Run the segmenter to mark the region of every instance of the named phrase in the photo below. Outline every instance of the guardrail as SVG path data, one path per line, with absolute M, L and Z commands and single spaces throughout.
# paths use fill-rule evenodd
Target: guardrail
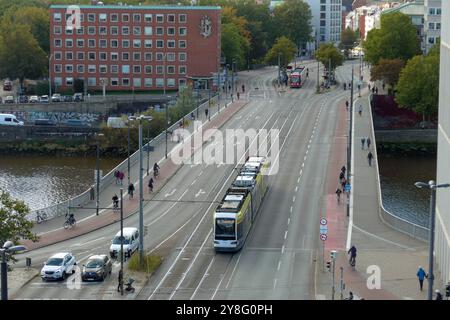
M 369 109 L 371 121 L 371 128 L 373 135 L 374 154 L 376 165 L 376 169 L 377 183 L 379 199 L 379 215 L 382 221 L 390 226 L 395 229 L 401 232 L 409 235 L 416 239 L 424 241 L 428 241 L 429 237 L 429 228 L 424 227 L 397 216 L 385 209 L 382 198 L 380 176 L 379 171 L 376 139 L 374 129 L 372 113 L 372 93 L 369 96 Z
M 82 193 L 74 197 L 51 206 L 32 211 L 26 216 L 29 220 L 34 221 L 36 220 L 37 212 L 45 212 L 47 216 L 47 220 L 64 215 L 70 210 L 68 208 L 81 207 L 90 201 L 91 193 L 90 188 Z M 100 179 L 99 187 L 100 197 L 102 192 L 102 191 L 115 182 L 114 172 L 118 170 L 126 172 L 128 167 L 128 158 L 127 158 Z M 169 127 L 168 128 L 168 133 L 180 127 L 180 123 L 184 123 L 185 119 L 189 119 L 192 112 L 195 116 L 198 108 L 198 113 L 203 112 L 209 105 L 209 101 L 206 101 L 198 106 L 198 107 L 184 116 Z M 165 141 L 165 129 L 157 136 L 147 143 L 143 145 L 143 148 L 150 147 Z M 139 150 L 130 155 L 130 168 L 139 161 Z M 216 103 L 218 99 L 218 95 L 211 97 L 211 104 Z M 95 185 L 91 186 L 95 189 Z

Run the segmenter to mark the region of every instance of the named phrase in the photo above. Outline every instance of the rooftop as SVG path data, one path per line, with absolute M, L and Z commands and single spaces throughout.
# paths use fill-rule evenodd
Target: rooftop
M 102 10 L 107 9 L 130 10 L 221 10 L 221 6 L 153 6 L 143 5 L 139 6 L 127 5 L 76 5 L 81 9 L 95 9 Z M 51 5 L 49 9 L 66 9 L 70 7 L 70 5 Z

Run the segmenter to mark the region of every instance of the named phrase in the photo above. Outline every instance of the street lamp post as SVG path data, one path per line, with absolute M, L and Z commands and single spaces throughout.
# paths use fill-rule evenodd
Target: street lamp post
M 128 138 L 127 155 L 127 167 L 128 175 L 127 173 L 128 181 L 128 185 L 130 185 L 130 152 L 130 124 L 129 122 L 127 128 Z
M 123 276 L 123 271 L 124 263 L 123 240 L 124 240 L 123 235 L 123 188 L 120 188 L 120 220 L 121 218 L 120 227 L 121 233 L 120 240 L 121 238 L 121 243 L 120 256 L 121 254 L 120 261 L 120 268 L 122 276 Z M 121 294 L 122 296 L 124 292 L 123 283 L 123 277 L 122 278 L 122 282 L 121 280 L 120 287 Z
M 7 274 L 7 263 L 6 254 L 9 253 L 14 253 L 14 252 L 26 250 L 26 247 L 21 245 L 17 246 L 13 246 L 13 242 L 9 241 L 6 241 L 0 249 L 1 254 L 2 258 L 1 267 L 1 300 L 8 300 Z
M 168 152 L 168 118 L 168 104 L 166 104 L 165 107 L 165 157 L 167 160 Z
M 349 128 L 349 133 L 347 151 L 347 181 L 350 181 L 351 173 L 351 154 L 352 138 L 352 134 L 353 112 L 353 98 L 354 76 L 354 72 L 353 63 L 352 65 L 352 78 L 350 92 L 350 100 L 349 113 L 350 117 Z M 349 216 L 350 210 L 350 204 L 348 200 L 347 202 L 347 216 Z
M 51 60 L 53 56 L 53 54 L 50 54 L 49 59 L 48 71 L 49 73 L 49 102 L 51 102 L 52 91 L 51 84 Z
M 148 133 L 147 136 L 147 142 L 148 140 L 147 145 L 147 176 L 149 173 L 149 161 L 150 145 L 150 127 L 149 125 L 147 132 Z
M 280 87 L 280 82 L 281 72 L 280 67 L 281 69 L 280 63 L 281 53 L 278 53 L 278 87 Z
M 435 223 L 435 217 L 436 195 L 436 188 L 446 188 L 450 187 L 450 184 L 444 184 L 436 185 L 435 181 L 431 180 L 427 183 L 421 182 L 416 182 L 415 185 L 418 188 L 430 188 L 430 214 L 429 223 L 430 227 L 429 240 L 429 273 L 428 278 L 429 282 L 428 291 L 428 300 L 433 300 L 433 284 L 434 280 L 433 265 L 434 243 Z
M 96 145 L 96 214 L 98 217 L 99 213 L 99 208 L 100 180 L 100 151 L 99 140 L 99 136 L 103 136 L 103 134 L 97 134 L 96 137 L 97 138 Z

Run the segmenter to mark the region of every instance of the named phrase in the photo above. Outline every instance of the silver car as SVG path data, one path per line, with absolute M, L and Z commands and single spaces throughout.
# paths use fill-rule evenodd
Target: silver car
M 43 281 L 50 280 L 63 280 L 69 275 L 75 273 L 75 267 L 77 263 L 76 262 L 75 258 L 71 253 L 67 252 L 61 252 L 63 253 L 58 253 L 49 258 L 45 264 L 41 271 L 41 277 Z
M 86 263 L 83 267 L 82 271 L 81 276 L 82 281 L 97 280 L 103 281 L 109 273 L 110 275 L 112 271 L 112 263 L 108 256 L 103 254 L 104 255 L 94 255 L 89 258 Z

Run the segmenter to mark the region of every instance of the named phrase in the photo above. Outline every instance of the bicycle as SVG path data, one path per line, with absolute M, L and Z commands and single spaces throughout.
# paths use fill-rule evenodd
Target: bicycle
M 73 216 L 73 214 L 71 214 L 66 220 L 64 223 L 64 229 L 66 229 L 71 228 L 76 226 L 76 220 Z
M 47 214 L 45 212 L 41 211 L 37 211 L 36 219 L 36 223 L 39 224 L 46 220 L 47 218 Z

